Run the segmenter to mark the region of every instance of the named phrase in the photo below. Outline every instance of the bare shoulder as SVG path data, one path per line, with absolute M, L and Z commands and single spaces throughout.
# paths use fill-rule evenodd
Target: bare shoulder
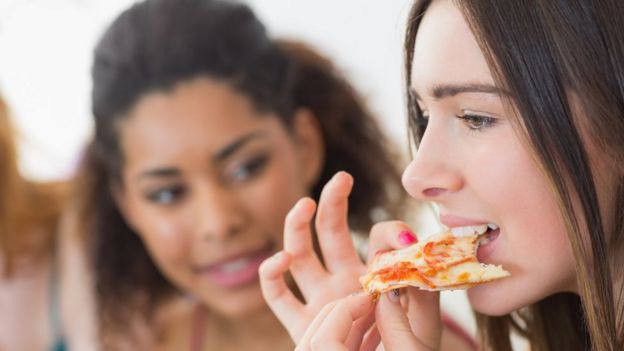
M 61 216 L 58 230 L 57 243 L 58 250 L 57 254 L 59 287 L 60 291 L 60 305 L 62 325 L 68 343 L 71 349 L 82 350 L 98 350 L 97 337 L 97 326 L 94 289 L 89 259 L 86 252 L 86 247 L 83 237 L 78 231 L 78 221 L 77 212 L 68 208 Z

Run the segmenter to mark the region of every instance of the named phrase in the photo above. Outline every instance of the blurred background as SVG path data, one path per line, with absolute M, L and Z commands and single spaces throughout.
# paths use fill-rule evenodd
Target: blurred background
M 22 172 L 29 177 L 40 180 L 63 178 L 70 174 L 91 131 L 90 105 L 90 64 L 93 46 L 113 17 L 134 2 L 133 0 L 0 0 L 0 90 L 12 109 L 14 123 L 18 129 Z M 366 98 L 372 108 L 381 118 L 386 131 L 403 147 L 405 143 L 405 123 L 401 80 L 403 28 L 411 0 L 393 0 L 382 4 L 377 0 L 316 0 L 312 1 L 292 0 L 247 0 L 274 35 L 302 39 L 312 44 L 333 59 Z
M 0 91 L 11 108 L 13 121 L 17 128 L 20 151 L 20 169 L 27 177 L 38 180 L 64 179 L 72 174 L 84 144 L 91 134 L 90 99 L 90 64 L 93 46 L 113 17 L 134 2 L 130 0 L 0 0 Z M 373 110 L 381 119 L 382 125 L 403 151 L 407 150 L 405 111 L 402 84 L 402 39 L 404 26 L 411 0 L 395 0 L 383 2 L 376 0 L 247 0 L 274 36 L 298 38 L 309 42 L 333 59 L 364 96 Z M 444 307 L 472 332 L 474 328 L 470 311 L 462 292 L 443 294 Z

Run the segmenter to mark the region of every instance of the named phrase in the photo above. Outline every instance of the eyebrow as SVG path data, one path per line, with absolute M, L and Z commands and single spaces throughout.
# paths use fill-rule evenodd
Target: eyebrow
M 247 144 L 254 139 L 263 138 L 267 137 L 267 133 L 264 131 L 256 131 L 245 135 L 235 140 L 218 151 L 213 158 L 216 161 L 223 161 L 229 157 L 242 147 Z
M 255 139 L 267 137 L 267 133 L 263 131 L 257 131 L 242 136 L 224 147 L 217 151 L 212 159 L 218 162 L 223 161 L 235 153 L 245 145 Z M 176 168 L 166 168 L 157 168 L 148 170 L 140 173 L 137 177 L 137 179 L 146 178 L 168 178 L 180 176 L 181 172 Z
M 496 95 L 510 95 L 507 92 L 491 84 L 475 83 L 470 83 L 466 84 L 443 84 L 434 86 L 430 90 L 430 95 L 434 97 L 437 100 L 456 96 L 457 95 L 467 93 L 482 93 Z M 410 90 L 416 99 L 422 101 L 422 99 L 414 89 L 410 87 Z
M 136 177 L 137 179 L 148 178 L 169 178 L 179 176 L 180 172 L 177 169 L 173 168 L 160 168 L 156 169 L 152 169 L 147 171 L 142 172 Z

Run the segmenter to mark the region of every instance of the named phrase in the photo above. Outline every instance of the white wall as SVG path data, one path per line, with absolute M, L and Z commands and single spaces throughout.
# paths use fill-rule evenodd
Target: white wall
M 0 0 L 0 92 L 12 109 L 14 123 L 19 133 L 21 168 L 26 175 L 36 179 L 55 179 L 67 176 L 74 164 L 79 152 L 90 133 L 91 125 L 89 114 L 89 68 L 92 48 L 104 26 L 120 9 L 128 4 L 127 0 L 80 1 L 76 0 Z
M 92 48 L 107 24 L 122 10 L 135 1 L 129 0 L 0 0 L 0 91 L 13 110 L 13 120 L 20 133 L 21 169 L 28 176 L 38 179 L 52 179 L 66 177 L 73 168 L 79 153 L 91 130 L 89 102 L 90 87 L 89 72 Z M 380 116 L 388 133 L 400 143 L 404 143 L 404 113 L 401 83 L 401 52 L 402 30 L 411 0 L 378 1 L 374 0 L 248 0 L 274 35 L 300 38 L 309 41 L 335 60 L 369 101 L 373 109 Z

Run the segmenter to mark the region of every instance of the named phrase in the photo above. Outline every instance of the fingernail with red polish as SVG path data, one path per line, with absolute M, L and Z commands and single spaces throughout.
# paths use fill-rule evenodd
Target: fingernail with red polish
M 399 242 L 404 245 L 410 245 L 416 242 L 417 240 L 416 236 L 410 231 L 406 230 L 399 233 Z

